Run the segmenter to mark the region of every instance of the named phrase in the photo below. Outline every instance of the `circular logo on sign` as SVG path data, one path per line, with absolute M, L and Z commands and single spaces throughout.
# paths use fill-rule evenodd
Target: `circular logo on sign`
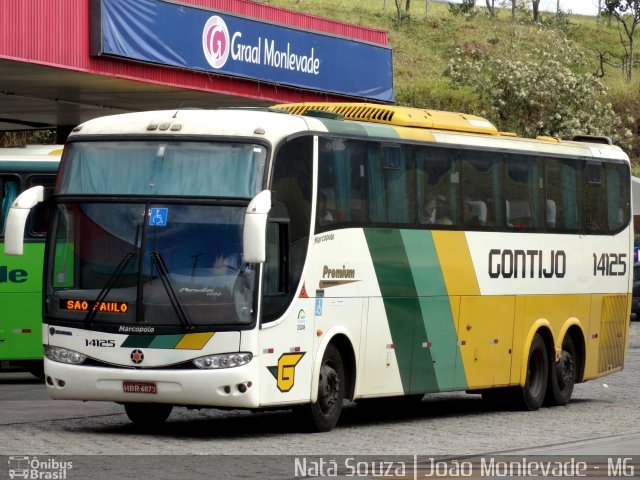
M 131 360 L 134 364 L 138 364 L 142 363 L 144 359 L 144 355 L 142 351 L 138 349 L 132 351 L 130 356 Z
M 223 19 L 217 16 L 213 16 L 209 18 L 204 27 L 202 37 L 203 51 L 208 63 L 214 68 L 218 69 L 224 66 L 228 58 L 230 49 L 230 39 L 228 30 L 226 24 Z

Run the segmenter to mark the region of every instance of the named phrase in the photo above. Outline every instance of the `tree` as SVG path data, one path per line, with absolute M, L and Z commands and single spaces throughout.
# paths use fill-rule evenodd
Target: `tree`
M 450 12 L 455 16 L 460 15 L 471 16 L 475 15 L 475 4 L 476 0 L 462 0 L 461 4 L 449 3 L 448 7 Z
M 403 18 L 407 17 L 409 13 L 410 4 L 410 0 L 406 0 L 406 2 L 404 6 L 404 13 L 403 10 L 403 0 L 394 0 L 397 14 L 397 21 L 400 22 L 404 19 Z
M 495 14 L 495 0 L 485 0 L 488 11 L 490 16 L 493 17 Z
M 540 0 L 532 0 L 532 1 L 533 21 L 537 23 L 540 19 L 540 15 L 539 8 Z
M 621 42 L 625 51 L 623 65 L 623 69 L 628 83 L 631 83 L 633 75 L 633 69 L 636 63 L 634 49 L 634 37 L 636 28 L 640 22 L 640 0 L 604 0 L 604 10 L 618 21 L 618 27 L 623 29 L 626 40 L 620 32 Z
M 554 49 L 549 49 L 537 42 L 542 32 L 532 32 L 517 38 L 507 50 L 471 51 L 460 48 L 450 63 L 446 73 L 451 78 L 453 87 L 470 87 L 479 97 L 486 109 L 479 114 L 487 117 L 502 130 L 515 132 L 525 137 L 547 136 L 569 138 L 576 134 L 610 135 L 619 143 L 628 146 L 631 132 L 621 126 L 621 121 L 610 105 L 600 101 L 606 90 L 602 83 L 591 74 L 573 72 L 584 67 L 583 53 L 560 32 L 544 30 L 546 44 L 554 44 Z

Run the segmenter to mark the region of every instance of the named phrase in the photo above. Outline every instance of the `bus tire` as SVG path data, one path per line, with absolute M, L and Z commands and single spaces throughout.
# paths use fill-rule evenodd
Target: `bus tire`
M 125 403 L 124 406 L 126 415 L 134 424 L 144 426 L 151 426 L 163 423 L 169 416 L 174 406 L 166 404 L 144 403 Z
M 334 428 L 337 423 L 341 413 L 345 391 L 345 379 L 344 368 L 341 355 L 334 344 L 329 344 L 325 351 L 320 369 L 320 373 L 318 381 L 318 397 L 316 402 L 305 406 L 305 413 L 308 429 L 318 432 L 324 432 L 329 431 Z
M 545 405 L 552 406 L 563 406 L 569 403 L 575 384 L 577 373 L 577 356 L 575 346 L 572 337 L 566 334 L 563 340 L 559 362 L 550 362 L 549 382 L 545 400 Z
M 540 334 L 535 334 L 532 341 L 528 357 L 525 385 L 519 389 L 518 401 L 518 405 L 522 410 L 533 411 L 538 410 L 544 402 L 547 389 L 549 369 L 548 355 L 544 340 Z

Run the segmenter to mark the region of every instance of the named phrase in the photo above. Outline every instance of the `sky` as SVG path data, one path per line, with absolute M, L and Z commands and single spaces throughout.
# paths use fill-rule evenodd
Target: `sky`
M 598 0 L 560 0 L 560 9 L 566 12 L 570 11 L 574 14 L 590 15 L 595 16 L 597 15 Z M 541 10 L 555 12 L 557 7 L 557 0 L 541 0 L 540 5 Z M 485 3 L 483 0 L 476 0 L 476 5 L 484 7 Z M 444 0 L 447 1 L 452 1 L 456 3 L 460 3 L 460 0 Z M 500 3 L 496 1 L 496 6 Z
M 598 0 L 560 0 L 560 9 L 566 12 L 570 11 L 575 14 L 592 15 L 597 15 L 597 10 Z M 541 10 L 555 11 L 557 6 L 557 0 L 541 0 L 540 6 Z M 479 4 L 482 2 L 477 2 L 475 3 Z

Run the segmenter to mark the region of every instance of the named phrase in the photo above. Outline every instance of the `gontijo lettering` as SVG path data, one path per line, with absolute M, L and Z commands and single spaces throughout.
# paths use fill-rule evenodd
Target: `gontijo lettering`
M 60 308 L 64 310 L 87 311 L 93 310 L 94 311 L 109 313 L 126 313 L 128 310 L 128 302 L 100 301 L 100 302 L 84 300 L 72 299 L 60 301 Z
M 548 252 L 541 250 L 529 250 L 491 249 L 488 255 L 488 273 L 490 278 L 536 278 L 540 279 L 545 278 L 562 278 L 566 275 L 567 264 L 566 253 L 562 250 Z

